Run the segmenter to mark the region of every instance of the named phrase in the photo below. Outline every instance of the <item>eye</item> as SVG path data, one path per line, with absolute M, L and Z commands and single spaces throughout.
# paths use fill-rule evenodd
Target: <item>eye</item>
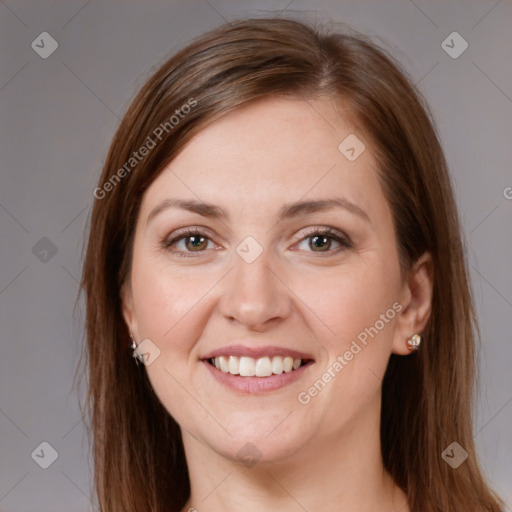
M 164 248 L 180 257 L 194 257 L 194 255 L 189 253 L 197 253 L 204 252 L 208 247 L 208 242 L 212 242 L 208 237 L 208 233 L 204 232 L 197 228 L 187 228 L 178 232 L 177 232 L 173 238 L 164 240 L 162 244 Z M 173 246 L 178 246 L 182 243 L 181 249 L 177 250 L 172 249 Z
M 313 252 L 320 253 L 327 253 L 331 254 L 334 252 L 339 252 L 347 248 L 352 247 L 348 237 L 331 228 L 319 228 L 315 227 L 308 231 L 305 237 L 303 237 L 299 243 L 299 248 L 301 244 L 307 243 L 307 247 Z M 339 246 L 337 250 L 332 248 L 333 241 Z M 299 250 L 309 250 L 303 248 Z

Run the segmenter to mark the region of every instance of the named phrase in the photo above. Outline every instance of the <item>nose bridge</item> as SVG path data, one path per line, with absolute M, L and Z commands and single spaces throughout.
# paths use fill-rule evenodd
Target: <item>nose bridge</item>
M 240 244 L 234 257 L 234 268 L 229 280 L 229 284 L 223 299 L 222 311 L 225 316 L 249 327 L 254 328 L 262 327 L 269 320 L 286 316 L 290 304 L 287 289 L 276 275 L 276 266 L 273 261 L 271 251 L 258 248 L 253 241 L 249 240 Z

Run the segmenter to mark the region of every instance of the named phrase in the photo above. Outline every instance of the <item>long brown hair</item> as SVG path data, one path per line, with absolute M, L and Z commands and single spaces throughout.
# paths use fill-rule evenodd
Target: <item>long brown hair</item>
M 140 91 L 128 109 L 113 139 L 95 195 L 82 281 L 86 299 L 86 360 L 89 380 L 86 407 L 92 426 L 95 488 L 103 512 L 179 511 L 189 497 L 190 485 L 179 426 L 155 396 L 143 366 L 137 367 L 130 356 L 129 334 L 121 313 L 120 289 L 130 268 L 134 228 L 143 194 L 153 180 L 196 133 L 222 115 L 254 99 L 273 94 L 308 100 L 325 96 L 342 100 L 355 124 L 366 134 L 379 163 L 379 178 L 393 214 L 402 269 L 407 271 L 426 250 L 432 254 L 434 269 L 432 314 L 420 352 L 411 357 L 391 356 L 382 387 L 381 443 L 384 466 L 407 495 L 412 512 L 499 511 L 503 504 L 487 486 L 478 466 L 472 435 L 472 411 L 476 321 L 471 298 L 457 212 L 446 162 L 426 103 L 398 63 L 385 51 L 366 37 L 349 30 L 319 30 L 294 20 L 276 19 L 246 19 L 230 23 L 200 37 L 161 66 Z M 454 440 L 467 451 L 470 457 L 455 470 L 440 455 Z M 133 156 L 144 146 L 148 149 L 140 159 Z

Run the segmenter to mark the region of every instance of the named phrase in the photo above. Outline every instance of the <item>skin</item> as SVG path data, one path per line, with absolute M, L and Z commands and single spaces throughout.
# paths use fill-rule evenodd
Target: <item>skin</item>
M 424 330 L 431 312 L 432 270 L 430 254 L 425 254 L 402 280 L 391 211 L 377 177 L 377 165 L 368 139 L 345 119 L 339 106 L 327 98 L 308 101 L 267 97 L 248 104 L 220 118 L 196 135 L 145 192 L 136 226 L 132 270 L 121 292 L 125 320 L 137 343 L 148 337 L 160 350 L 160 355 L 145 369 L 159 399 L 181 427 L 191 482 L 191 497 L 183 510 L 217 511 L 260 510 L 409 511 L 405 496 L 382 467 L 379 433 L 382 379 L 391 353 L 408 355 L 407 338 Z M 310 354 L 315 361 L 296 382 L 266 394 L 245 394 L 231 390 L 215 380 L 199 359 L 209 352 L 242 339 L 251 338 L 254 346 L 271 345 L 292 348 Z M 308 390 L 365 329 L 373 325 L 397 302 L 403 307 L 306 405 L 298 402 L 298 393 Z M 343 198 L 363 209 L 369 220 L 341 208 L 306 214 L 278 222 L 277 215 L 283 205 L 301 200 Z M 220 206 L 230 215 L 225 221 L 174 208 L 163 209 L 148 222 L 149 213 L 169 198 L 200 200 Z M 186 226 L 207 228 L 206 239 L 196 251 L 190 237 L 164 247 L 175 231 Z M 353 132 L 366 144 L 366 150 L 352 163 L 338 149 L 338 144 Z M 311 228 L 331 227 L 352 240 L 348 249 L 331 238 L 314 245 Z M 238 255 L 235 248 L 250 235 L 264 250 L 250 265 Z M 260 458 L 251 468 L 238 461 L 237 452 L 248 442 L 257 447 Z M 173 250 L 192 256 L 183 258 Z

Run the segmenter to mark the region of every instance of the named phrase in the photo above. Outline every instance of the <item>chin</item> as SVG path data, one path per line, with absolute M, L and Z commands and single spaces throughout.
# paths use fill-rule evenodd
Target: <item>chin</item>
M 303 450 L 310 438 L 306 433 L 303 425 L 295 430 L 291 424 L 284 428 L 284 423 L 292 419 L 292 414 L 288 420 L 284 414 L 277 421 L 275 416 L 254 418 L 245 414 L 245 422 L 226 423 L 226 428 L 232 437 L 225 432 L 220 438 L 218 434 L 213 438 L 211 433 L 203 433 L 203 442 L 213 450 L 226 458 L 240 462 L 249 467 L 256 464 L 271 464 L 284 462 Z
M 284 463 L 299 452 L 305 444 L 289 439 L 284 440 L 277 436 L 275 440 L 263 439 L 256 439 L 244 441 L 231 441 L 227 443 L 227 446 L 215 444 L 210 447 L 222 456 L 234 461 L 238 461 L 242 465 L 248 467 L 252 467 L 257 464 L 261 466 Z

